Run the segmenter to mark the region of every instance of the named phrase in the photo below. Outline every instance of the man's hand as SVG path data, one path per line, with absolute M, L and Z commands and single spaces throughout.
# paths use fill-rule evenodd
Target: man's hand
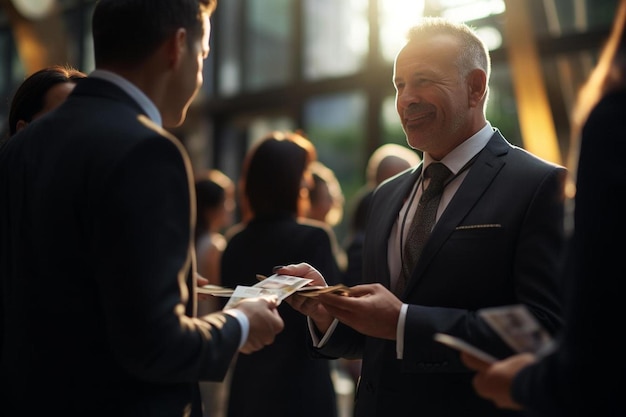
M 522 409 L 522 406 L 514 401 L 511 395 L 511 388 L 513 380 L 519 371 L 534 362 L 536 358 L 533 354 L 527 353 L 517 354 L 489 365 L 488 365 L 468 354 L 461 352 L 461 358 L 466 366 L 477 371 L 473 381 L 474 388 L 479 395 L 495 403 L 498 407 L 503 408 L 518 410 Z
M 333 294 L 320 294 L 316 298 L 327 312 L 345 324 L 368 336 L 392 340 L 396 340 L 396 331 L 402 303 L 396 296 L 381 284 L 370 284 L 358 285 L 351 288 L 349 296 Z
M 273 272 L 277 273 L 277 274 L 294 276 L 313 280 L 309 285 L 320 286 L 328 286 L 320 272 L 308 263 L 300 263 L 298 264 L 293 264 L 276 268 Z
M 283 300 L 297 311 L 311 318 L 320 332 L 325 333 L 332 323 L 334 319 L 324 307 L 316 298 L 312 298 L 298 295 L 297 292 Z M 327 286 L 323 276 L 312 266 L 306 263 L 300 263 L 281 267 L 273 272 L 280 274 L 300 277 L 314 280 L 308 285 L 319 286 Z
M 233 307 L 245 313 L 248 318 L 250 325 L 248 339 L 239 351 L 245 354 L 249 354 L 259 350 L 273 342 L 276 335 L 282 331 L 284 327 L 284 323 L 277 310 L 278 302 L 277 298 L 251 298 L 243 299 Z

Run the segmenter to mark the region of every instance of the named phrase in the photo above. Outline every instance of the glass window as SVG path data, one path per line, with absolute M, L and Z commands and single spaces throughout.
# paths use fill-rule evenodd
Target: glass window
M 213 54 L 220 53 L 217 62 L 217 86 L 219 94 L 223 96 L 228 96 L 233 95 L 239 92 L 241 88 L 241 65 L 240 58 L 241 30 L 240 11 L 243 6 L 241 0 L 229 0 L 220 2 L 214 17 L 216 21 L 212 26 L 212 31 L 211 42 L 216 42 L 216 50 L 210 53 Z M 215 33 L 219 31 L 219 36 Z
M 85 7 L 86 11 L 83 17 L 84 21 L 84 29 L 82 43 L 82 60 L 79 64 L 82 71 L 88 73 L 95 69 L 95 63 L 93 46 L 91 18 L 95 4 L 95 2 Z
M 295 131 L 295 124 L 293 120 L 286 116 L 280 116 L 272 117 L 264 116 L 260 117 L 254 118 L 249 125 L 248 130 L 248 147 L 255 143 L 273 131 L 277 130 L 280 131 Z
M 305 104 L 304 111 L 305 135 L 315 144 L 320 161 L 333 170 L 340 183 L 346 201 L 350 201 L 364 182 L 364 175 L 363 168 L 365 164 L 364 145 L 367 104 L 366 94 L 362 92 L 348 92 L 314 97 Z M 335 229 L 340 240 L 345 236 L 346 226 L 345 221 Z
M 542 0 L 543 11 L 542 10 L 546 24 L 536 26 L 535 29 L 538 35 L 543 35 L 560 36 L 566 34 L 589 31 L 610 26 L 613 20 L 618 0 Z
M 0 57 L 0 97 L 5 97 L 8 93 L 7 89 L 8 89 L 7 81 L 9 77 L 8 71 L 9 69 L 7 63 L 9 56 L 7 53 L 9 49 L 11 40 L 8 31 L 0 30 L 0 50 L 2 54 Z
M 8 69 L 6 63 L 6 59 L 7 57 L 5 51 L 8 51 L 9 43 L 9 39 L 8 32 L 4 31 L 0 31 L 0 51 L 2 51 L 3 56 L 0 57 L 0 95 L 3 99 L 0 105 L 0 142 L 3 141 L 5 134 L 5 129 L 7 129 L 8 110 L 11 97 L 7 87 L 9 87 L 7 82 L 8 78 Z
M 442 16 L 452 20 L 465 22 L 478 21 L 487 17 L 500 14 L 504 12 L 506 8 L 504 0 L 440 0 L 438 1 Z
M 415 24 L 420 17 L 424 14 L 424 0 L 416 0 L 412 1 L 400 0 L 378 0 L 379 32 L 379 38 L 381 51 L 381 55 L 387 62 L 392 62 L 406 40 L 406 32 L 408 28 Z
M 395 99 L 395 95 L 388 96 L 383 100 L 381 113 L 382 139 L 381 144 L 386 143 L 397 143 L 405 146 L 407 145 L 406 136 L 402 128 L 399 116 L 396 109 Z
M 369 43 L 368 0 L 305 0 L 303 10 L 304 41 L 303 50 L 303 75 L 305 79 L 314 80 L 329 77 L 334 77 L 352 74 L 361 69 L 366 59 Z
M 516 99 L 513 88 L 512 81 L 512 77 L 509 66 L 505 63 L 495 63 L 492 68 L 489 90 L 489 97 L 486 109 L 486 117 L 493 127 L 499 129 L 505 138 L 510 142 L 519 146 L 523 146 L 517 111 Z
M 257 90 L 269 87 L 284 85 L 293 79 L 293 54 L 296 48 L 294 44 L 295 38 L 293 28 L 293 0 L 246 0 L 246 14 L 245 31 L 244 86 L 246 90 Z
M 550 106 L 552 110 L 563 162 L 565 162 L 569 152 L 571 127 L 571 116 L 577 97 L 578 91 L 587 78 L 597 61 L 599 49 L 583 50 L 570 53 L 544 57 L 542 61 L 542 68 L 550 101 Z

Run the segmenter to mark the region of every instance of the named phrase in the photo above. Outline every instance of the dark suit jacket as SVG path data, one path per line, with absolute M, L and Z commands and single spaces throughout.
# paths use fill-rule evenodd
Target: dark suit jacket
M 233 370 L 229 397 L 228 416 L 233 417 L 292 417 L 331 417 L 336 415 L 337 407 L 328 360 L 313 358 L 308 348 L 306 317 L 293 309 L 286 302 L 282 302 L 278 309 L 285 324 L 284 330 L 278 334 L 273 344 L 249 355 L 239 355 Z M 222 256 L 222 284 L 233 288 L 237 285 L 253 286 L 257 281 L 256 274 L 271 275 L 274 266 L 303 262 L 308 262 L 328 277 L 330 283 L 338 283 L 340 278 L 332 247 L 329 233 L 322 227 L 323 223 L 308 220 L 298 221 L 291 215 L 285 213 L 254 219 L 242 230 L 231 238 Z
M 196 381 L 223 379 L 241 338 L 241 329 L 235 318 L 218 314 L 211 322 L 192 318 L 195 286 L 190 284 L 195 265 L 192 240 L 194 198 L 188 158 L 180 142 L 145 118 L 140 107 L 115 84 L 89 77 L 80 83 L 64 104 L 12 138 L 0 154 L 0 415 L 13 415 L 12 410 L 39 410 L 61 415 L 158 416 L 182 416 L 188 409 Z
M 401 299 L 409 305 L 405 326 L 403 360 L 396 360 L 396 342 L 361 336 L 345 326 L 338 326 L 329 343 L 319 352 L 333 356 L 363 357 L 362 374 L 358 389 L 355 408 L 356 416 L 478 416 L 483 417 L 507 415 L 475 394 L 471 382 L 472 374 L 461 364 L 458 352 L 432 341 L 434 332 L 451 333 L 500 357 L 512 353 L 476 314 L 476 309 L 523 302 L 551 333 L 561 325 L 556 276 L 564 239 L 563 218 L 563 192 L 565 169 L 543 161 L 508 143 L 497 130 L 474 163 L 434 229 Z M 390 282 L 387 254 L 387 244 L 392 226 L 400 209 L 421 172 L 421 166 L 379 186 L 373 198 L 364 246 L 365 279 L 374 279 L 388 287 Z
M 613 417 L 626 415 L 626 405 L 623 399 L 623 392 L 626 385 L 626 363 L 623 359 L 626 334 L 623 330 L 624 322 L 624 296 L 621 280 L 624 276 L 624 246 L 621 242 L 626 233 L 626 226 L 622 219 L 625 211 L 626 175 L 624 160 L 626 153 L 626 118 L 624 112 L 626 105 L 626 90 L 610 94 L 600 101 L 590 115 L 583 129 L 576 186 L 574 232 L 564 273 L 562 277 L 567 296 L 564 303 L 566 325 L 559 349 L 539 363 L 522 371 L 513 383 L 514 398 L 529 410 L 531 416 L 594 416 Z

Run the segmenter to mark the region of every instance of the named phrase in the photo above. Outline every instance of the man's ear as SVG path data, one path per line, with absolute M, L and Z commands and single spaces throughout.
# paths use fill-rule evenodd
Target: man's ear
M 20 131 L 28 125 L 28 122 L 25 121 L 21 119 L 17 121 L 16 126 L 16 132 Z
M 170 39 L 168 43 L 169 64 L 171 68 L 178 68 L 187 48 L 187 31 L 183 28 L 179 28 Z
M 467 77 L 468 95 L 468 103 L 470 107 L 476 107 L 482 102 L 485 97 L 487 89 L 486 73 L 480 69 L 473 69 Z

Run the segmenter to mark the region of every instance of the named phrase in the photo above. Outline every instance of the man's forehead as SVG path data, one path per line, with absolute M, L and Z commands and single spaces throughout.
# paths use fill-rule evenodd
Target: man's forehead
M 459 47 L 455 40 L 449 37 L 446 39 L 433 39 L 425 42 L 419 41 L 413 41 L 406 44 L 397 55 L 395 63 L 396 68 L 411 66 L 424 67 L 430 67 L 435 64 L 448 63 L 453 64 L 458 56 L 459 52 Z

